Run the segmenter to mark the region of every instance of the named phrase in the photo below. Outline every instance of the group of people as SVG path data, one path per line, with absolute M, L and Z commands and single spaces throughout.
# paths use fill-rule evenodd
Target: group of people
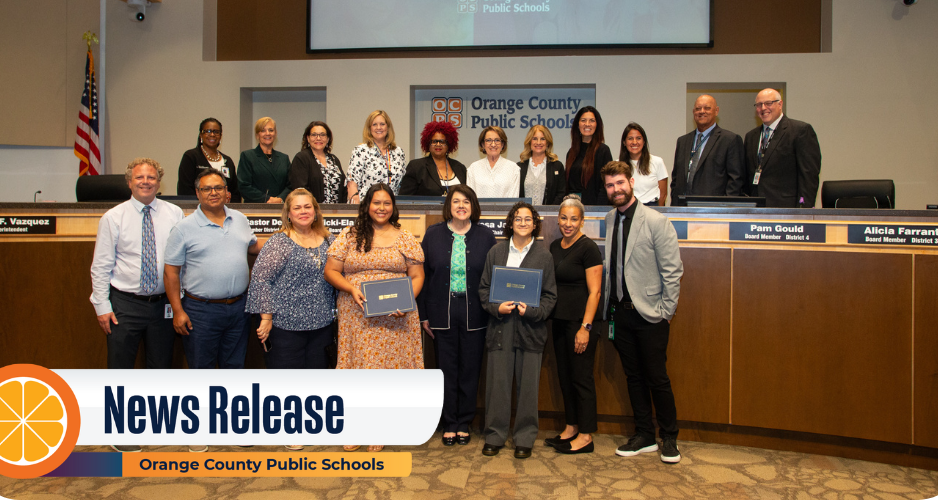
M 504 157 L 508 144 L 506 132 L 496 125 L 484 128 L 478 138 L 478 149 L 485 157 L 466 166 L 449 156 L 458 150 L 458 130 L 448 122 L 427 122 L 419 139 L 424 156 L 406 163 L 405 152 L 396 144 L 393 125 L 387 113 L 378 109 L 368 115 L 362 133 L 362 143 L 353 149 L 346 175 L 337 156 L 332 153 L 333 134 L 326 122 L 312 121 L 303 132 L 300 151 L 292 160 L 274 148 L 277 137 L 276 122 L 267 116 L 255 122 L 256 148 L 242 152 L 237 166 L 219 150 L 223 126 L 216 118 L 206 118 L 199 126 L 199 146 L 185 152 L 179 166 L 177 195 L 195 195 L 194 181 L 200 170 L 216 168 L 225 178 L 231 203 L 282 203 L 290 191 L 305 187 L 319 203 L 360 203 L 361 194 L 377 183 L 386 183 L 395 195 L 444 196 L 457 184 L 467 184 L 482 198 L 530 198 L 534 206 L 559 205 L 566 194 L 577 194 L 585 205 L 609 205 L 600 174 L 602 166 L 613 160 L 610 148 L 605 143 L 603 120 L 595 106 L 585 106 L 576 112 L 571 125 L 571 146 L 562 162 L 553 151 L 553 138 L 549 129 L 539 124 L 528 129 L 518 163 Z M 665 206 L 670 187 L 671 205 L 682 204 L 682 196 L 744 196 L 765 197 L 767 207 L 814 207 L 817 193 L 821 159 L 820 147 L 812 125 L 785 117 L 780 93 L 772 88 L 758 92 L 754 108 L 763 124 L 746 134 L 745 140 L 718 125 L 719 107 L 713 95 L 699 95 L 692 111 L 696 129 L 678 139 L 670 175 L 661 157 L 650 154 L 648 137 L 642 125 L 631 121 L 622 132 L 618 159 L 633 165 L 636 196 L 642 204 Z
M 267 368 L 327 369 L 327 351 L 337 337 L 337 369 L 423 369 L 423 331 L 434 340 L 437 363 L 444 375 L 444 400 L 441 418 L 443 445 L 469 444 L 483 357 L 487 357 L 483 455 L 495 456 L 511 434 L 516 459 L 530 457 L 538 429 L 538 385 L 550 319 L 567 424 L 562 433 L 544 441 L 561 453 L 592 453 L 592 433 L 596 431 L 596 398 L 592 367 L 599 334 L 592 324 L 602 318 L 616 325 L 609 335 L 621 356 L 636 420 L 636 434 L 616 452 L 623 457 L 657 450 L 652 404 L 661 430 L 661 460 L 672 463 L 680 460 L 673 395 L 665 366 L 668 326 L 676 308 L 682 268 L 675 231 L 664 216 L 635 200 L 632 164 L 610 160 L 599 170 L 604 195 L 617 207 L 607 215 L 606 256 L 582 231 L 585 209 L 577 194 L 563 198 L 557 220 L 562 237 L 547 245 L 538 241 L 543 221 L 533 205 L 519 200 L 505 216 L 505 240 L 497 242 L 492 231 L 480 223 L 481 209 L 475 189 L 459 182 L 447 190 L 441 222 L 428 228 L 421 242 L 400 225 L 394 190 L 387 182 L 372 183 L 361 197 L 356 222 L 333 238 L 324 226 L 319 203 L 312 192 L 302 187 L 283 193 L 282 229 L 261 244 L 243 214 L 226 206 L 230 198 L 229 179 L 219 168 L 202 169 L 192 183 L 200 204 L 187 218 L 177 206 L 155 198 L 164 172 L 157 161 L 139 157 L 128 164 L 125 175 L 133 197 L 101 216 L 92 267 L 92 301 L 108 342 L 108 368 L 133 368 L 141 340 L 145 343 L 147 368 L 171 368 L 175 334 L 181 334 L 187 364 L 192 369 L 243 368 L 249 337 L 265 345 Z M 362 282 L 409 277 L 419 310 L 376 317 L 364 316 Z M 542 282 L 538 304 L 490 301 L 493 265 L 541 270 Z M 514 428 L 509 430 L 513 380 L 519 389 Z M 545 154 L 543 131 L 535 131 L 531 155 Z M 250 314 L 260 315 L 259 326 L 250 325 Z M 139 451 L 137 446 L 114 446 L 120 451 Z M 606 300 L 600 304 L 605 267 Z M 259 254 L 251 271 L 248 254 Z M 206 446 L 190 446 L 190 451 L 205 451 Z M 370 445 L 369 451 L 381 451 L 383 445 Z

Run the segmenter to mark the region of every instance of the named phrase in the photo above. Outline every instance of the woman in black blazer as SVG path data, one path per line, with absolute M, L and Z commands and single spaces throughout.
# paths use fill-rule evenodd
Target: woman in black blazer
M 345 203 L 347 199 L 346 177 L 338 157 L 331 153 L 333 138 L 333 134 L 327 124 L 321 121 L 313 121 L 306 128 L 303 134 L 300 151 L 295 155 L 290 168 L 289 175 L 290 190 L 304 188 L 311 192 L 318 203 L 323 204 Z
M 533 205 L 557 205 L 561 203 L 566 191 L 565 169 L 563 163 L 558 161 L 558 156 L 552 151 L 553 141 L 550 130 L 541 125 L 535 125 L 529 129 L 524 142 L 524 148 L 520 156 L 521 160 L 518 164 L 520 168 L 520 198 L 530 197 Z M 529 168 L 531 164 L 535 165 L 534 169 Z M 533 174 L 528 178 L 529 170 Z
M 474 190 L 463 184 L 451 187 L 443 207 L 444 221 L 429 227 L 421 243 L 425 257 L 424 266 L 425 278 L 423 291 L 417 299 L 422 328 L 433 338 L 437 364 L 444 374 L 444 399 L 441 419 L 443 427 L 443 444 L 448 447 L 454 444 L 467 445 L 470 440 L 469 427 L 475 415 L 478 385 L 484 347 L 487 318 L 479 298 L 479 285 L 488 251 L 496 242 L 493 232 L 487 227 L 478 223 L 482 211 Z
M 426 124 L 421 135 L 421 149 L 430 156 L 412 160 L 407 166 L 405 174 L 401 181 L 398 195 L 435 196 L 446 196 L 452 187 L 466 182 L 466 167 L 448 155 L 457 151 L 458 145 L 458 133 L 454 126 L 448 122 L 431 122 Z
M 222 125 L 216 118 L 207 118 L 200 123 L 199 130 L 199 143 L 196 147 L 185 152 L 179 165 L 176 195 L 181 196 L 196 195 L 195 186 L 196 178 L 201 171 L 208 168 L 214 168 L 220 171 L 225 178 L 228 190 L 231 196 L 229 203 L 240 203 L 241 199 L 234 160 L 219 151 L 222 134 Z

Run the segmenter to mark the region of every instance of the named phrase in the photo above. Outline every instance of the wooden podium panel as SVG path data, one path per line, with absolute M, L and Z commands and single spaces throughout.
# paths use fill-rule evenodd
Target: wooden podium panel
M 914 401 L 914 445 L 938 448 L 938 255 L 916 255 L 915 260 L 915 316 L 914 339 L 914 376 L 913 381 Z
M 732 424 L 902 443 L 912 443 L 911 412 L 912 255 L 897 254 L 734 249 L 734 287 L 733 314 Z

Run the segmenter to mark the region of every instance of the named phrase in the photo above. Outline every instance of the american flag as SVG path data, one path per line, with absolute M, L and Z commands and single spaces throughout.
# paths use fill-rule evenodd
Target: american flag
M 82 96 L 79 117 L 79 123 L 77 127 L 77 135 L 74 147 L 74 154 L 81 160 L 79 175 L 99 175 L 100 161 L 98 129 L 98 99 L 96 87 L 93 56 L 90 49 L 87 54 L 85 87 Z

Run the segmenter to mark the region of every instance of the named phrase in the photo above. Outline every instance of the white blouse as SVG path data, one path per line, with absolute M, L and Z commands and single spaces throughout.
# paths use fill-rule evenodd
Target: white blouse
M 669 178 L 669 174 L 661 157 L 650 155 L 649 174 L 645 175 L 641 174 L 638 168 L 637 161 L 631 161 L 633 168 L 633 178 L 635 179 L 634 190 L 634 196 L 643 204 L 650 202 L 660 197 L 660 192 L 658 182 Z
M 474 190 L 479 198 L 518 198 L 520 191 L 520 168 L 516 163 L 500 156 L 494 167 L 490 167 L 488 159 L 483 158 L 469 165 L 467 169 L 467 185 Z

